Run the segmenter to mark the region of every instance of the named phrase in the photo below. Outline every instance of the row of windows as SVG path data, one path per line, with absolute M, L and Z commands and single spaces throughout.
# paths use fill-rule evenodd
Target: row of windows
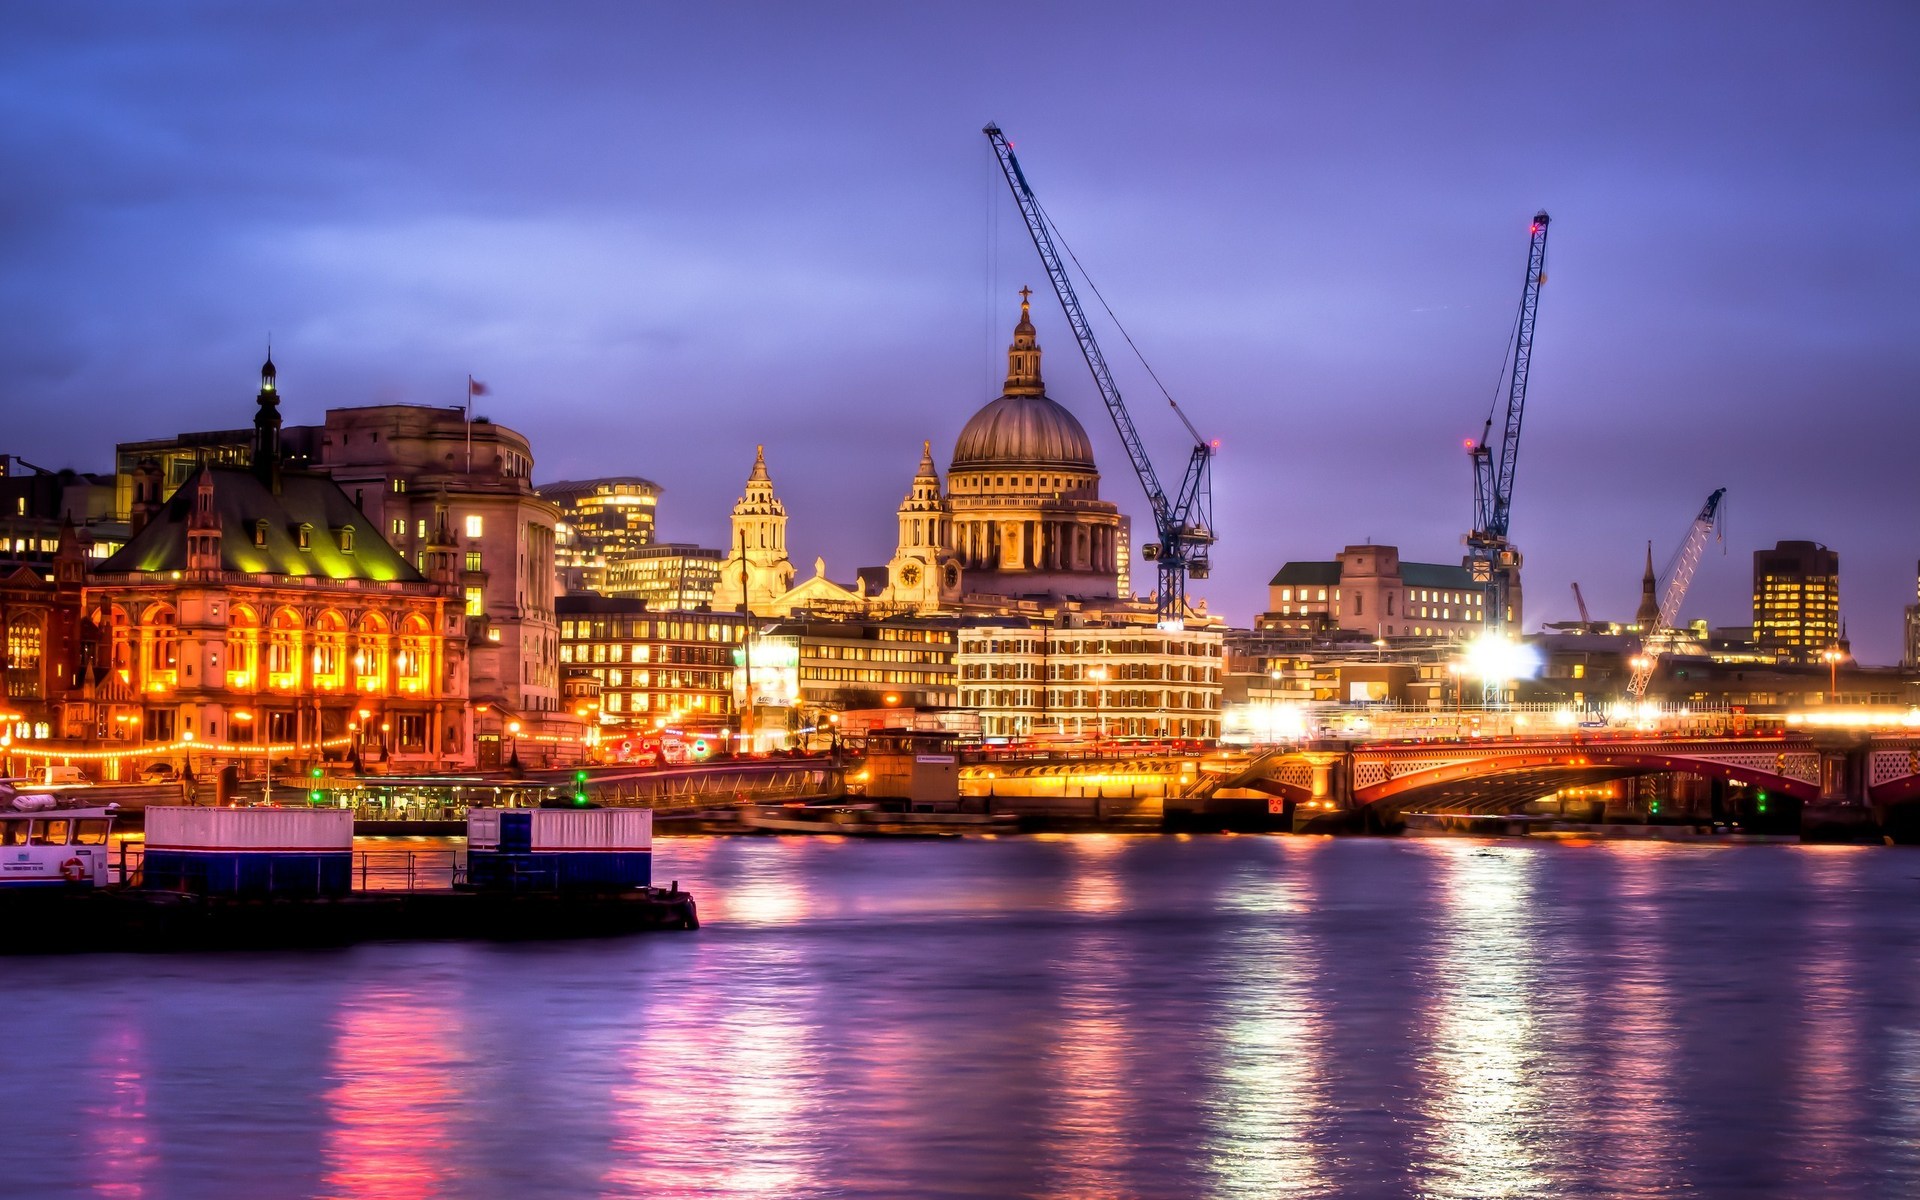
M 950 661 L 950 653 L 937 650 L 905 650 L 856 644 L 852 645 L 825 645 L 804 647 L 807 659 L 909 663 L 942 664 Z
M 968 639 L 961 641 L 960 653 L 967 656 L 984 655 L 1044 654 L 1065 656 L 1076 655 L 1131 655 L 1220 657 L 1220 643 L 1212 641 L 1163 641 L 1155 639 L 1061 640 L 1025 638 L 990 639 Z
M 560 662 L 622 662 L 643 663 L 651 661 L 676 664 L 732 665 L 736 652 L 724 646 L 692 645 L 662 645 L 657 648 L 645 643 L 565 643 L 560 648 Z
M 1123 681 L 1216 682 L 1218 670 L 1211 666 L 1126 662 L 1120 662 L 1110 666 L 1092 666 L 1074 663 L 1045 663 L 1046 679 L 1076 681 L 1085 679 Z M 1029 661 L 967 663 L 960 665 L 959 674 L 963 680 L 1010 679 L 1035 680 L 1043 678 L 1041 663 Z
M 561 637 L 566 640 L 591 641 L 654 639 L 681 641 L 736 642 L 742 640 L 744 625 L 689 619 L 655 619 L 631 616 L 561 619 Z
M 1218 694 L 1205 692 L 1118 690 L 1099 691 L 1046 690 L 1044 694 L 1046 707 L 1051 710 L 1074 710 L 1105 711 L 1115 709 L 1135 709 L 1181 711 L 1212 711 L 1218 707 Z M 962 689 L 961 706 L 975 708 L 1039 708 L 1040 690 L 1024 689 Z
M 590 672 L 606 688 L 696 688 L 716 691 L 730 689 L 734 676 L 733 671 L 667 670 L 625 670 L 618 668 L 595 668 Z
M 652 711 L 680 714 L 699 713 L 726 713 L 730 706 L 725 696 L 717 694 L 683 693 L 608 693 L 603 700 L 603 711 L 611 713 L 640 713 Z
M 812 668 L 803 672 L 803 682 L 876 683 L 902 685 L 936 685 L 948 682 L 951 678 L 943 673 L 834 667 Z

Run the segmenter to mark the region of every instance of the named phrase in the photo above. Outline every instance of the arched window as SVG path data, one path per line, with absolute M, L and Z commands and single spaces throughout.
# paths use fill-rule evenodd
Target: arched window
M 41 677 L 44 641 L 44 630 L 41 618 L 23 615 L 13 619 L 6 630 L 7 696 L 16 699 L 41 699 L 44 693 Z
M 273 613 L 268 629 L 267 668 L 269 687 L 291 690 L 299 687 L 301 676 L 302 620 L 294 609 L 282 607 Z
M 177 653 L 178 647 L 175 609 L 169 604 L 155 604 L 147 609 L 141 618 L 142 682 L 146 691 L 162 691 L 177 684 Z

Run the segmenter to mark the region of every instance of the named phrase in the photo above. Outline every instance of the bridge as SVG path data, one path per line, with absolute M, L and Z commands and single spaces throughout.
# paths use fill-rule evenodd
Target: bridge
M 1750 736 L 1581 731 L 1554 735 L 1308 744 L 1212 764 L 1178 802 L 1206 804 L 1211 797 L 1262 794 L 1294 814 L 1295 828 L 1395 828 L 1409 812 L 1484 814 L 1554 811 L 1593 820 L 1664 818 L 1811 820 L 1844 824 L 1884 824 L 1909 804 L 1920 814 L 1920 738 L 1909 735 L 1867 735 L 1839 732 L 1789 732 Z M 1621 784 L 1651 777 L 1661 780 L 1661 787 Z
M 1321 831 L 1399 828 L 1410 813 L 1477 815 L 1553 815 L 1572 822 L 1738 823 L 1751 831 L 1861 833 L 1910 821 L 1920 837 L 1920 735 L 1820 729 L 1770 729 L 1737 733 L 1625 728 L 1513 731 L 1497 735 L 1304 741 L 1248 750 L 1119 755 L 1000 747 L 991 760 L 962 768 L 962 795 L 984 799 L 998 810 L 1093 820 L 1123 815 L 1131 819 Z

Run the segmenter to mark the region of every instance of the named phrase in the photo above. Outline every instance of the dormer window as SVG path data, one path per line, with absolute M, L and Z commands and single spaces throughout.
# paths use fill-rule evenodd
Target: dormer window
M 267 537 L 269 522 L 263 519 L 253 522 L 253 544 L 257 547 L 264 547 L 267 542 Z
M 352 554 L 354 547 L 354 529 L 350 526 L 344 526 L 336 529 L 335 534 L 338 547 L 342 553 Z
M 296 542 L 299 549 L 304 550 L 311 550 L 313 526 L 309 523 L 301 523 L 296 529 Z

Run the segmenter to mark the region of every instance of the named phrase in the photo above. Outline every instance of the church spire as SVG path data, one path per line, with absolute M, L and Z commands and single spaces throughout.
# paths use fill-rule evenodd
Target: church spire
M 1656 594 L 1657 583 L 1652 560 L 1651 540 L 1647 543 L 1645 567 L 1642 584 L 1642 596 L 1636 615 L 1636 623 L 1643 634 L 1651 632 L 1659 617 L 1659 606 Z
M 1022 287 L 1021 317 L 1015 328 L 1013 342 L 1009 349 L 1009 368 L 1004 390 L 1007 395 L 1044 395 L 1040 364 L 1040 352 L 1030 314 L 1031 288 Z
M 261 387 L 257 397 L 258 409 L 254 421 L 255 433 L 253 441 L 251 465 L 254 475 L 274 492 L 280 491 L 280 441 L 281 417 L 278 408 L 277 372 L 272 359 L 269 345 L 267 358 L 261 369 Z
M 749 482 L 761 481 L 770 482 L 764 458 L 764 445 L 757 445 L 756 450 L 756 460 L 749 477 Z

